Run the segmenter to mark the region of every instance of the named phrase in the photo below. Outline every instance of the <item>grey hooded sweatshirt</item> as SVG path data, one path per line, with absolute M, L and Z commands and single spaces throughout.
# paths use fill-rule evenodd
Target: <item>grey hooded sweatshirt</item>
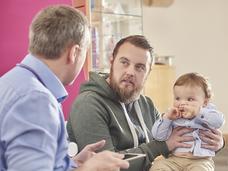
M 133 136 L 126 118 L 123 107 L 120 104 L 118 95 L 112 90 L 106 81 L 107 75 L 102 76 L 96 73 L 90 72 L 90 80 L 81 86 L 79 95 L 76 99 L 74 103 L 68 120 L 67 129 L 70 141 L 76 142 L 80 151 L 88 144 L 96 142 L 103 139 L 107 140 L 105 146 L 102 150 L 109 150 L 119 152 L 125 152 L 142 153 L 147 154 L 145 158 L 138 159 L 131 161 L 129 171 L 138 171 L 149 170 L 152 162 L 157 156 L 162 155 L 167 157 L 169 153 L 166 143 L 153 140 L 151 132 L 155 120 L 159 118 L 159 114 L 153 103 L 148 97 L 140 96 L 138 101 L 149 139 L 149 142 L 146 143 L 144 139 L 140 140 L 138 146 L 134 148 Z M 139 120 L 135 117 L 137 122 L 133 121 L 141 127 Z M 135 115 L 134 109 L 129 115 Z

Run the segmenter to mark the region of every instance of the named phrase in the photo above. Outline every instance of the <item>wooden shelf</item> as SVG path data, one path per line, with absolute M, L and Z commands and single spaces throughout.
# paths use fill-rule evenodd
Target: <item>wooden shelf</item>
M 152 65 L 152 70 L 146 82 L 144 89 L 144 94 L 152 99 L 156 106 L 160 113 L 161 112 L 165 112 L 171 105 L 172 107 L 173 99 L 173 92 L 172 90 L 175 79 L 175 67 L 166 65 L 154 65 L 153 67 Z

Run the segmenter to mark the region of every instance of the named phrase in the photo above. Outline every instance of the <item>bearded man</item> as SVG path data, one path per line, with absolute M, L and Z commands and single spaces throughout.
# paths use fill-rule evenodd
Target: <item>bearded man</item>
M 152 161 L 159 155 L 167 157 L 171 151 L 178 147 L 183 147 L 190 148 L 191 146 L 185 142 L 193 140 L 193 137 L 183 135 L 192 131 L 191 129 L 182 129 L 178 128 L 173 132 L 168 140 L 161 142 L 153 140 L 151 130 L 154 123 L 160 116 L 151 99 L 140 94 L 141 93 L 146 80 L 150 72 L 153 61 L 152 50 L 151 46 L 145 37 L 140 35 L 134 35 L 121 39 L 116 45 L 112 53 L 110 74 L 100 75 L 96 73 L 90 73 L 90 80 L 81 86 L 80 94 L 75 101 L 68 122 L 67 128 L 70 140 L 77 143 L 80 151 L 87 144 L 96 142 L 102 139 L 107 140 L 104 149 L 122 152 L 141 153 L 146 154 L 146 157 L 132 161 L 128 170 L 137 171 L 148 170 L 151 166 Z M 203 137 L 206 143 L 211 138 L 215 138 L 214 144 L 210 144 L 215 152 L 223 146 L 223 141 L 220 131 L 208 134 Z

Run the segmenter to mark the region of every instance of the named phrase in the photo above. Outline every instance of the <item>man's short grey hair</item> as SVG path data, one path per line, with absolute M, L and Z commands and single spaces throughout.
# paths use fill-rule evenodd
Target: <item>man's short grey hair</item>
M 30 26 L 29 37 L 29 52 L 36 55 L 49 59 L 56 59 L 60 57 L 64 53 L 67 48 L 69 48 L 75 44 L 81 45 L 85 39 L 86 29 L 88 29 L 88 23 L 85 17 L 81 12 L 70 6 L 62 5 L 56 5 L 54 6 L 50 6 L 44 9 L 37 14 L 33 20 Z

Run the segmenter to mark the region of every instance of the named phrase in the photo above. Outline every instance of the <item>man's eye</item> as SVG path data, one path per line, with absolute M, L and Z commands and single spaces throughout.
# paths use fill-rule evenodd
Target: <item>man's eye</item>
M 124 65 L 128 64 L 128 62 L 126 61 L 120 61 L 120 63 Z
M 141 65 L 137 66 L 136 65 L 136 70 L 140 72 L 143 71 L 145 71 L 145 66 Z

